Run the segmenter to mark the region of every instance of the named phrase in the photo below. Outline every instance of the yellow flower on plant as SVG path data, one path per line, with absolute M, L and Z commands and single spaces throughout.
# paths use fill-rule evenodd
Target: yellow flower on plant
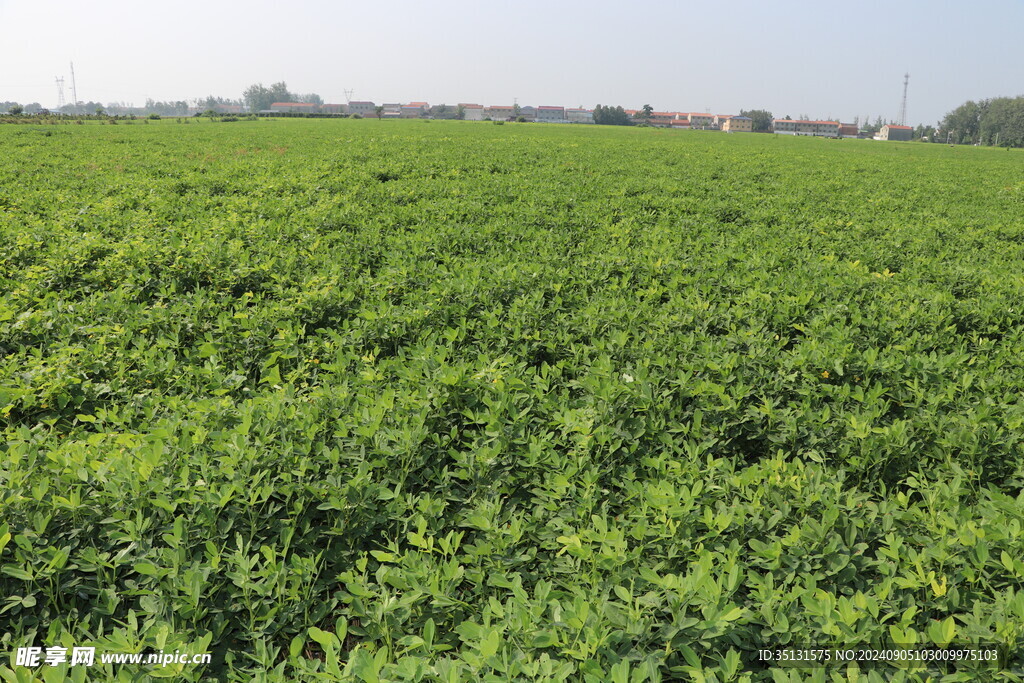
M 830 378 L 828 377 L 830 376 L 828 371 L 827 370 L 822 372 L 822 377 L 826 379 Z

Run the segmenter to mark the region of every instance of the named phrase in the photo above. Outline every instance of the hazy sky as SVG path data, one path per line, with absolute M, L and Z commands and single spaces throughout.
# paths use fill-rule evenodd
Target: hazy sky
M 856 2 L 743 1 L 661 2 L 497 0 L 415 2 L 404 0 L 269 1 L 179 0 L 149 3 L 0 0 L 0 99 L 57 105 L 56 76 L 64 76 L 66 98 L 71 101 L 69 62 L 74 61 L 79 100 L 143 104 L 147 96 L 157 100 L 190 99 L 211 94 L 237 99 L 250 83 L 285 81 L 293 92 L 317 92 L 329 102 L 345 102 L 345 89 L 354 90 L 353 99 L 393 102 L 453 103 L 560 105 L 620 104 L 631 109 L 650 103 L 657 110 L 735 113 L 742 108 L 765 108 L 778 116 L 851 119 L 855 116 L 898 117 L 904 72 L 909 71 L 908 123 L 932 123 L 967 99 L 1024 94 L 1024 0 Z

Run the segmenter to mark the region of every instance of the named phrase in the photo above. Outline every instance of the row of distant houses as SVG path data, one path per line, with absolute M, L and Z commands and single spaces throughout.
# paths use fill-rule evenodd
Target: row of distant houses
M 379 105 L 369 101 L 351 101 L 346 104 L 318 104 L 286 102 L 276 102 L 265 113 L 301 113 L 358 114 L 365 117 L 376 116 L 387 119 L 400 118 L 427 118 L 508 121 L 520 120 L 533 122 L 590 124 L 594 122 L 593 110 L 579 107 L 516 105 L 492 105 L 488 106 L 472 103 L 460 103 L 456 105 L 430 105 L 426 102 L 390 103 Z M 751 131 L 751 120 L 745 117 L 675 112 L 653 112 L 646 122 L 653 126 L 668 127 L 691 127 L 699 129 L 741 130 Z M 625 110 L 628 115 L 636 117 L 643 113 L 638 110 Z
M 746 116 L 720 115 L 713 115 L 709 113 L 653 112 L 648 116 L 648 124 L 654 126 L 689 129 L 718 130 L 733 132 L 751 132 L 753 121 Z M 857 124 L 834 121 L 773 119 L 770 131 L 777 134 L 839 138 L 852 138 L 863 137 Z M 910 140 L 914 130 L 908 126 L 886 125 L 873 137 L 880 140 Z M 625 110 L 632 116 L 638 116 L 638 110 Z
M 303 113 L 358 114 L 364 117 L 378 116 L 385 119 L 404 118 L 462 119 L 469 120 L 519 120 L 556 123 L 593 123 L 593 110 L 581 108 L 569 108 L 558 106 L 536 106 L 501 105 L 485 106 L 473 103 L 460 103 L 456 105 L 430 105 L 426 102 L 392 103 L 377 104 L 369 101 L 351 101 L 346 104 L 318 104 L 286 102 L 273 103 L 269 110 L 260 113 Z
M 432 105 L 422 102 L 376 104 L 370 101 L 351 101 L 346 104 L 319 104 L 284 102 L 275 103 L 265 113 L 359 114 L 364 117 L 378 117 L 387 119 L 416 118 L 543 122 L 593 124 L 593 110 L 558 106 L 483 105 L 471 103 Z M 649 126 L 678 129 L 717 130 L 729 132 L 753 132 L 753 122 L 750 117 L 694 112 L 650 112 L 645 118 L 641 110 L 624 110 L 632 117 L 644 120 Z M 853 138 L 862 136 L 856 124 L 827 121 L 776 119 L 772 123 L 772 132 L 779 134 L 839 138 L 846 137 Z M 914 129 L 907 126 L 885 125 L 874 138 L 884 140 L 910 140 Z
M 780 134 L 829 137 L 834 138 L 852 138 L 863 137 L 856 124 L 833 121 L 823 121 L 776 119 L 772 123 L 772 132 Z M 896 141 L 908 141 L 912 139 L 913 127 L 887 124 L 873 137 L 877 140 Z

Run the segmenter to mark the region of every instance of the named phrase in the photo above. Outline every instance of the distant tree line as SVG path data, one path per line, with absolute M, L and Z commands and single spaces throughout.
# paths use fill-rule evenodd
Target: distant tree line
M 114 116 L 145 116 L 151 114 L 174 117 L 183 117 L 204 111 L 223 111 L 226 106 L 243 107 L 242 100 L 211 96 L 187 100 L 169 101 L 156 101 L 148 97 L 142 107 L 123 102 L 113 102 L 105 104 L 93 101 L 81 101 L 76 104 L 67 104 L 59 109 L 49 110 L 36 103 L 22 104 L 15 102 L 0 102 L 0 113 L 32 115 L 47 113 L 69 115 L 85 115 L 104 114 Z
M 626 126 L 633 125 L 634 121 L 625 111 L 621 106 L 605 106 L 598 104 L 593 111 L 593 120 L 595 124 L 604 125 L 621 125 Z
M 947 114 L 939 125 L 938 141 L 965 144 L 995 145 L 1005 147 L 1024 147 L 1024 96 L 1016 97 L 1001 97 L 982 100 L 977 102 L 968 101 Z
M 163 116 L 168 116 L 179 117 L 188 116 L 193 107 L 189 101 L 182 100 L 176 101 L 154 101 L 153 99 L 147 98 L 144 109 L 146 114 L 157 114 Z
M 221 112 L 229 108 L 247 108 L 251 113 L 269 109 L 274 102 L 292 102 L 311 103 L 320 105 L 324 103 L 322 97 L 316 93 L 298 94 L 290 91 L 284 81 L 267 86 L 260 83 L 252 85 L 244 91 L 241 100 L 212 95 L 186 100 L 157 101 L 151 98 L 146 99 L 144 106 L 138 107 L 122 102 L 103 104 L 99 102 L 83 101 L 66 105 L 53 113 L 87 115 L 102 113 L 112 115 L 144 115 L 156 114 L 161 116 L 184 117 L 199 112 Z M 16 102 L 0 102 L 0 113 L 11 113 L 32 115 L 48 111 L 38 103 L 23 104 Z
M 286 82 L 282 81 L 273 84 L 268 87 L 260 83 L 252 85 L 243 92 L 243 100 L 250 112 L 257 112 L 270 109 L 272 104 L 278 102 L 310 103 L 320 105 L 324 104 L 322 97 L 315 93 L 301 94 L 289 92 Z
M 72 104 L 68 104 L 58 110 L 50 110 L 36 102 L 26 104 L 10 101 L 0 102 L 0 113 L 34 115 L 47 113 L 72 114 L 95 114 L 99 110 L 106 110 L 117 106 L 109 104 L 106 108 L 102 103 L 92 101 L 84 102 L 79 102 L 77 107 Z
M 0 112 L 8 112 L 14 114 L 27 114 L 34 115 L 44 110 L 44 107 L 37 102 L 30 103 L 22 105 L 21 103 L 10 101 L 0 102 Z

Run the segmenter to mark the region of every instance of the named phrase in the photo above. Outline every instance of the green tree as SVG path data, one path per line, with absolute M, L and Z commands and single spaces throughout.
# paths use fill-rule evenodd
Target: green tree
M 20 115 L 25 109 L 19 104 L 15 104 L 9 107 L 9 113 L 16 116 Z
M 252 85 L 243 92 L 243 99 L 249 111 L 256 112 L 268 109 L 272 102 L 269 90 L 261 83 Z
M 1007 97 L 999 97 L 987 101 L 987 105 L 981 112 L 979 139 L 981 144 L 1008 147 L 1019 147 L 1024 146 L 1024 97 L 1011 98 Z
M 645 123 L 649 122 L 654 110 L 650 104 L 644 104 L 640 111 L 639 110 L 635 116 L 635 118 Z
M 920 124 L 915 129 L 913 135 L 913 139 L 921 141 L 927 141 L 929 142 L 934 141 L 935 131 L 934 127 Z
M 884 124 L 883 119 L 879 116 L 873 124 L 866 117 L 864 122 L 860 129 L 861 132 L 870 135 L 876 134 Z
M 741 110 L 739 115 L 752 119 L 752 132 L 771 132 L 772 128 L 773 116 L 772 112 L 765 110 Z
M 243 92 L 243 99 L 250 111 L 255 112 L 268 109 L 276 102 L 302 102 L 322 105 L 324 100 L 316 93 L 301 95 L 290 92 L 285 81 L 280 81 L 267 87 L 260 83 L 252 85 Z
M 378 119 L 378 120 L 382 120 L 382 118 L 384 111 L 384 107 L 381 105 L 376 105 L 374 109 L 376 115 Z
M 298 99 L 298 97 L 289 91 L 285 82 L 281 81 L 271 85 L 269 89 L 271 100 L 270 104 L 277 102 L 292 102 Z
M 975 142 L 979 139 L 981 131 L 983 114 L 987 110 L 989 102 L 985 101 L 978 102 L 968 101 L 947 114 L 940 125 L 945 134 L 945 137 L 955 144 L 970 144 Z
M 598 104 L 595 108 L 593 114 L 594 123 L 601 125 L 632 125 L 633 122 L 630 117 L 621 106 L 611 107 Z

